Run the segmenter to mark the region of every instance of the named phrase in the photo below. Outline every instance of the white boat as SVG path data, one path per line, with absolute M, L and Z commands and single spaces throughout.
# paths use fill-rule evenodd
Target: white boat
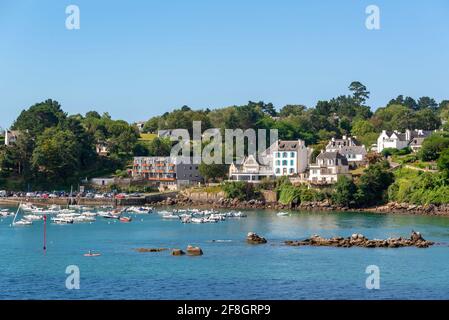
M 91 217 L 95 217 L 99 214 L 98 213 L 94 212 L 83 212 L 82 215 L 84 216 Z
M 184 223 L 191 223 L 192 218 L 190 217 L 192 216 L 185 216 L 181 218 L 181 222 Z
M 191 221 L 193 223 L 202 224 L 200 223 L 205 223 L 205 220 L 202 218 L 192 218 Z
M 287 212 L 280 212 L 276 214 L 278 215 L 276 216 L 286 216 L 290 214 Z
M 23 220 L 16 221 L 17 217 L 17 216 L 19 212 L 22 207 L 22 203 L 21 205 L 20 203 L 15 214 L 12 224 L 12 226 L 23 226 L 32 225 L 32 221 L 21 219 Z
M 22 220 L 17 221 L 12 224 L 15 226 L 22 226 L 31 225 L 34 223 L 31 221 L 22 219 Z
M 57 224 L 73 224 L 74 222 L 75 221 L 71 218 L 55 217 L 51 219 L 53 220 L 52 221 Z
M 161 217 L 164 219 L 166 219 L 178 220 L 181 218 L 178 215 L 168 214 L 164 215 Z
M 43 216 L 30 214 L 31 215 L 26 215 L 22 218 L 28 221 L 35 221 L 42 220 L 43 218 Z
M 147 214 L 151 213 L 152 209 L 153 208 L 145 207 L 130 207 L 126 210 L 129 212 L 132 212 L 138 214 Z
M 22 209 L 24 211 L 30 211 L 38 209 L 37 207 L 30 203 L 25 203 L 27 204 L 22 204 L 20 205 L 20 209 Z
M 94 222 L 96 219 L 94 217 L 81 215 L 82 216 L 78 216 L 74 218 L 73 219 L 73 220 L 75 223 L 80 222 Z

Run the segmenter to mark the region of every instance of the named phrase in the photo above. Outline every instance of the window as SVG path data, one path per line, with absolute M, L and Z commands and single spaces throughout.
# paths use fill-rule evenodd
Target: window
M 290 174 L 293 174 L 294 173 L 294 169 L 292 168 L 290 168 Z
M 293 166 L 294 164 L 294 160 L 290 160 L 290 165 Z
M 283 158 L 287 158 L 287 153 L 285 151 L 283 154 Z
M 295 157 L 295 153 L 293 152 L 292 151 L 290 155 L 293 159 Z
M 278 153 L 280 152 L 276 153 L 276 157 L 279 158 L 280 158 L 280 153 Z
M 279 166 L 280 164 L 280 160 L 276 160 L 276 165 Z
M 288 162 L 286 161 L 288 160 L 284 160 L 281 162 L 283 163 L 281 164 L 286 166 Z
M 276 174 L 279 174 L 280 172 L 280 168 L 276 168 Z

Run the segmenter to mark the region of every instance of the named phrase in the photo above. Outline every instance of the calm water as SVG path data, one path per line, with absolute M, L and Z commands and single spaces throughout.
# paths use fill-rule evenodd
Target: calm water
M 278 217 L 273 211 L 248 211 L 248 218 L 212 224 L 183 224 L 178 221 L 163 221 L 158 214 L 134 216 L 134 222 L 127 224 L 100 218 L 94 224 L 48 225 L 48 253 L 42 254 L 43 222 L 36 222 L 30 227 L 9 227 L 13 218 L 4 218 L 0 223 L 0 299 L 449 299 L 449 218 L 434 217 L 394 216 L 347 213 L 298 213 L 285 217 Z M 392 236 L 409 236 L 411 229 L 421 231 L 426 238 L 443 244 L 427 249 L 408 248 L 388 249 L 290 247 L 281 245 L 283 240 L 307 237 L 315 233 L 325 236 L 347 236 L 355 232 L 362 233 L 370 238 L 386 238 Z M 189 244 L 201 246 L 205 254 L 200 257 L 172 257 L 169 252 L 153 253 L 137 253 L 133 249 L 143 247 L 184 248 Z M 379 266 L 381 273 L 381 290 L 367 290 L 365 268 L 373 264 Z M 78 265 L 81 276 L 81 290 L 67 290 L 65 286 L 67 265 Z M 254 231 L 268 238 L 270 244 L 257 246 L 247 245 L 244 240 L 248 231 Z M 102 257 L 87 258 L 82 255 L 90 249 L 102 252 Z M 228 242 L 211 242 L 211 240 L 232 240 Z

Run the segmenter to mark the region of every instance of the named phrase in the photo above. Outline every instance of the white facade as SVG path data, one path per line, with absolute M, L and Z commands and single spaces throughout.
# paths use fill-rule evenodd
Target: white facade
M 382 152 L 382 150 L 388 148 L 392 148 L 400 150 L 409 146 L 415 151 L 420 149 L 425 138 L 432 134 L 432 131 L 420 130 L 414 129 L 416 130 L 407 130 L 403 133 L 396 131 L 391 132 L 384 130 L 382 132 L 378 138 L 377 143 L 377 152 Z
M 310 183 L 315 184 L 332 184 L 337 182 L 339 176 L 347 176 L 348 178 L 352 177 L 349 171 L 348 159 L 337 152 L 323 152 L 318 156 L 315 164 L 310 165 L 309 170 L 309 179 Z
M 405 138 L 405 134 L 403 134 L 397 131 L 389 132 L 385 130 L 384 129 L 378 138 L 377 143 L 377 151 L 378 153 L 382 152 L 382 150 L 387 148 L 402 149 L 407 147 L 409 142 Z
M 308 150 L 306 146 L 304 141 L 300 140 L 294 141 L 285 141 L 279 140 L 275 145 L 271 147 L 273 166 L 272 164 L 274 176 L 287 176 L 300 174 L 305 172 L 307 168 L 308 164 Z
M 233 163 L 230 165 L 229 172 L 229 179 L 236 181 L 259 182 L 263 179 L 273 177 L 273 171 L 271 166 L 266 166 L 259 163 L 254 155 L 250 155 L 245 158 L 242 164 L 240 165 Z M 267 156 L 271 158 L 270 154 Z
M 338 152 L 342 155 L 346 157 L 350 165 L 354 165 L 364 163 L 367 152 L 365 146 L 360 144 L 356 139 L 351 137 L 343 136 L 342 139 L 338 139 L 332 138 L 332 140 L 327 144 L 325 148 L 326 152 Z

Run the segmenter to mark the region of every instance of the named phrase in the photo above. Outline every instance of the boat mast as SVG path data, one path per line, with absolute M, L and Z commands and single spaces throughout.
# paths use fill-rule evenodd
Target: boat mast
M 14 225 L 18 214 L 22 204 L 22 202 L 20 202 L 16 212 L 13 220 L 12 225 Z

